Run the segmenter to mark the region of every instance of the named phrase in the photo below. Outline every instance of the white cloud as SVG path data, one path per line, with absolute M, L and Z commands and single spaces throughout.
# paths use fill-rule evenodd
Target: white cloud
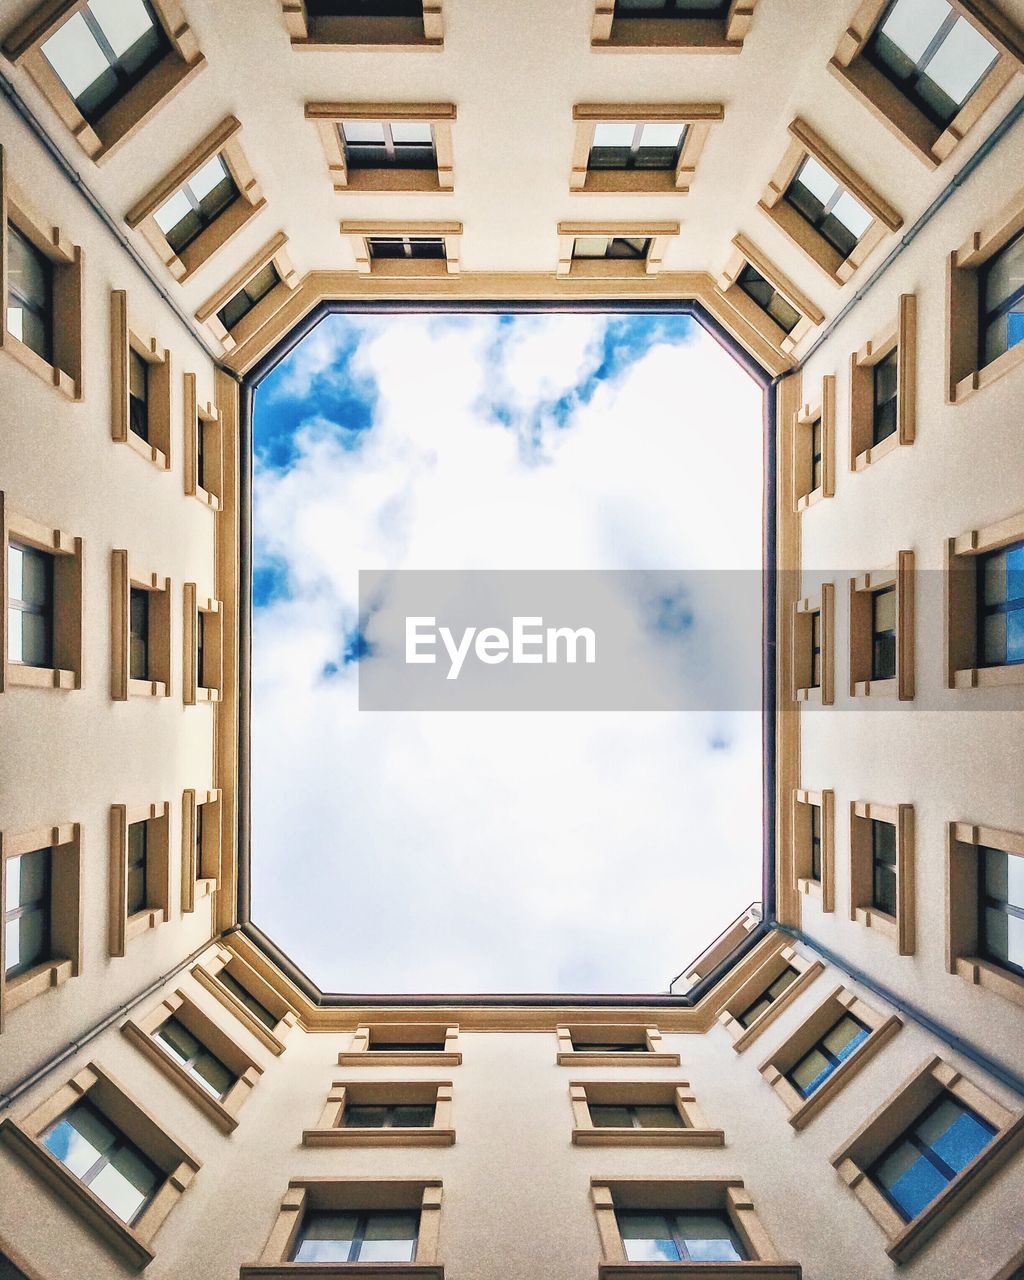
M 257 556 L 273 556 L 287 564 L 293 592 L 255 617 L 253 747 L 254 919 L 326 989 L 361 991 L 657 990 L 758 892 L 760 872 L 760 725 L 758 713 L 415 714 L 358 712 L 354 665 L 325 682 L 323 665 L 339 661 L 343 632 L 356 624 L 358 568 L 759 568 L 761 532 L 760 392 L 710 338 L 659 342 L 578 403 L 571 396 L 602 362 L 608 320 L 599 316 L 529 316 L 501 326 L 494 316 L 466 318 L 400 317 L 359 321 L 354 370 L 377 389 L 373 425 L 354 448 L 347 427 L 311 412 L 297 436 L 295 460 L 286 472 L 257 467 L 255 482 Z M 293 395 L 343 376 L 337 364 L 353 333 L 341 320 L 315 331 L 316 350 L 301 348 L 275 393 Z M 552 407 L 570 397 L 560 419 Z

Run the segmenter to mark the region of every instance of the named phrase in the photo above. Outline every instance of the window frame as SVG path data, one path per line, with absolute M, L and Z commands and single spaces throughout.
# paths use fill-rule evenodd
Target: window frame
M 446 194 L 454 190 L 453 126 L 457 118 L 457 109 L 454 103 L 343 102 L 307 102 L 304 109 L 305 119 L 315 124 L 324 153 L 333 190 L 338 193 L 379 192 L 395 193 Z M 345 120 L 378 123 L 428 123 L 433 130 L 435 164 L 432 168 L 414 169 L 395 167 L 349 169 L 340 132 L 341 126 Z
M 289 254 L 287 235 L 281 230 L 269 241 L 196 310 L 195 317 L 221 345 L 226 354 L 244 345 L 273 316 L 287 303 L 300 281 Z M 230 302 L 265 268 L 272 263 L 278 275 L 278 282 L 228 331 L 217 314 Z
M 900 1016 L 880 1012 L 847 988 L 839 984 L 828 996 L 790 1036 L 772 1050 L 759 1067 L 760 1074 L 786 1106 L 790 1125 L 798 1131 L 804 1128 L 871 1060 L 896 1034 L 903 1024 Z M 868 1035 L 848 1057 L 844 1059 L 815 1091 L 804 1098 L 787 1078 L 788 1074 L 846 1014 L 852 1015 L 868 1028 Z
M 796 789 L 793 793 L 793 863 L 797 891 L 806 897 L 816 899 L 822 913 L 832 913 L 835 909 L 835 791 L 830 789 L 815 791 Z M 811 848 L 812 817 L 811 810 L 814 806 L 820 811 L 821 845 L 821 880 L 813 878 Z
M 262 190 L 246 157 L 240 138 L 241 122 L 233 115 L 229 115 L 219 124 L 177 165 L 127 212 L 124 219 L 129 228 L 139 232 L 175 280 L 183 284 L 234 239 L 267 205 Z M 232 201 L 205 226 L 191 242 L 179 251 L 173 249 L 157 223 L 155 215 L 196 173 L 217 156 L 221 158 L 238 191 L 238 198 Z
M 307 13 L 306 0 L 282 0 L 283 21 L 294 50 L 307 50 L 349 48 L 363 51 L 442 50 L 444 42 L 444 0 L 423 0 L 423 18 L 366 18 L 352 17 L 312 18 Z
M 914 806 L 910 804 L 886 805 L 861 801 L 850 801 L 850 919 L 881 934 L 895 944 L 898 956 L 913 956 L 916 952 L 916 885 L 914 839 L 915 821 Z M 874 821 L 887 823 L 895 827 L 896 869 L 896 912 L 893 916 L 873 905 L 873 846 L 872 825 Z
M 303 1130 L 302 1143 L 304 1147 L 413 1147 L 453 1145 L 456 1139 L 453 1115 L 453 1081 L 367 1080 L 335 1080 L 332 1085 L 315 1127 Z M 350 1105 L 434 1105 L 435 1112 L 433 1125 L 381 1128 L 346 1127 L 343 1122 L 346 1108 Z
M 980 848 L 994 848 L 1011 856 L 1024 857 L 1024 833 L 954 820 L 947 825 L 946 858 L 946 970 L 973 985 L 981 987 L 1017 1004 L 1024 1005 L 1024 977 L 983 955 L 979 943 L 979 876 Z
M 776 351 L 789 355 L 813 329 L 821 325 L 825 319 L 824 312 L 769 260 L 763 252 L 745 235 L 737 234 L 731 241 L 731 251 L 723 271 L 717 276 L 717 285 L 724 299 L 739 317 Z M 744 268 L 749 265 L 758 272 L 775 291 L 799 313 L 800 319 L 789 335 L 745 293 L 738 283 Z
M 1024 1143 L 1024 1115 L 1010 1111 L 936 1055 L 924 1062 L 829 1159 L 839 1175 L 887 1236 L 886 1254 L 898 1265 L 908 1261 L 975 1191 Z M 875 1159 L 915 1121 L 927 1107 L 946 1092 L 996 1127 L 996 1134 L 986 1148 L 960 1172 L 918 1216 L 906 1223 L 867 1174 Z
M 187 371 L 184 375 L 184 454 L 183 481 L 185 494 L 196 498 L 213 512 L 222 510 L 224 495 L 224 462 L 223 421 L 219 410 L 212 400 L 200 402 L 197 375 Z M 200 468 L 200 451 L 202 447 L 203 464 Z
M 836 378 L 833 373 L 822 377 L 821 397 L 816 401 L 806 403 L 794 414 L 793 447 L 793 505 L 795 513 L 800 513 L 819 502 L 835 495 L 837 415 Z M 822 483 L 812 488 L 813 440 L 813 427 L 820 422 Z
M 19 1121 L 8 1115 L 0 1124 L 0 1141 L 58 1195 L 60 1201 L 85 1222 L 115 1254 L 136 1269 L 143 1269 L 156 1258 L 152 1240 L 202 1167 L 200 1161 L 169 1134 L 154 1115 L 125 1090 L 118 1080 L 92 1061 Z M 44 1147 L 42 1138 L 47 1129 L 80 1101 L 86 1101 L 164 1173 L 164 1181 L 130 1227 Z
M 109 832 L 110 885 L 108 937 L 108 952 L 111 957 L 124 957 L 131 941 L 167 922 L 170 917 L 171 877 L 169 841 L 170 805 L 168 801 L 134 806 L 118 803 L 110 805 Z M 129 827 L 139 822 L 147 823 L 146 872 L 146 903 L 138 912 L 128 914 Z
M 182 807 L 181 911 L 184 915 L 195 911 L 199 899 L 213 896 L 220 884 L 222 800 L 222 789 L 189 789 L 182 790 Z M 210 810 L 202 815 L 201 810 Z M 197 834 L 197 820 L 200 826 Z M 201 848 L 197 847 L 201 838 Z
M 789 124 L 790 143 L 757 205 L 795 245 L 837 285 L 845 284 L 886 238 L 903 227 L 903 218 L 802 118 L 798 117 Z M 804 162 L 808 158 L 815 160 L 872 218 L 870 225 L 845 257 L 795 208 L 784 198 Z
M 338 1052 L 337 1062 L 338 1066 L 461 1066 L 462 1054 L 459 1042 L 459 1026 L 442 1023 L 362 1023 L 354 1029 L 349 1049 Z M 375 1036 L 387 1043 L 407 1043 L 412 1046 L 418 1043 L 444 1043 L 444 1049 L 417 1050 L 411 1047 L 408 1051 L 393 1049 L 381 1051 L 372 1049 Z
M 111 435 L 115 442 L 128 444 L 142 457 L 161 470 L 169 470 L 171 463 L 171 401 L 172 363 L 170 349 L 161 349 L 155 338 L 143 339 L 130 327 L 127 294 L 125 290 L 111 290 Z M 147 365 L 147 412 L 148 438 L 144 440 L 130 426 L 130 355 L 132 351 Z
M 732 993 L 718 1017 L 718 1022 L 725 1028 L 732 1040 L 732 1047 L 738 1053 L 742 1052 L 762 1034 L 808 987 L 825 969 L 820 960 L 809 960 L 789 945 L 780 948 L 764 960 L 744 982 Z M 794 968 L 799 975 L 749 1026 L 744 1027 L 738 1018 L 751 1007 L 788 966 Z
M 829 706 L 834 705 L 835 674 L 835 585 L 830 582 L 822 582 L 816 595 L 803 597 L 795 603 L 792 629 L 794 698 L 801 705 Z M 813 663 L 812 642 L 815 614 L 819 618 L 820 662 L 820 684 L 813 684 Z
M 916 294 L 900 294 L 896 323 L 881 330 L 850 357 L 850 471 L 861 472 L 902 445 L 913 445 L 916 435 L 917 401 L 917 319 Z M 896 430 L 876 444 L 873 440 L 875 401 L 874 369 L 893 352 L 897 352 Z
M 111 696 L 113 701 L 125 701 L 134 696 L 161 698 L 171 696 L 171 680 L 170 578 L 141 571 L 125 549 L 114 549 L 111 554 Z M 130 677 L 130 598 L 132 588 L 151 592 L 149 615 L 149 655 L 150 679 L 137 679 Z
M 592 194 L 619 193 L 684 195 L 688 193 L 713 125 L 725 119 L 725 107 L 720 103 L 659 104 L 655 103 L 584 103 L 573 106 L 574 137 L 569 184 L 570 192 Z M 617 169 L 595 170 L 589 169 L 589 158 L 596 128 L 599 124 L 618 122 L 641 124 L 678 123 L 686 129 L 674 170 Z
M 190 705 L 220 702 L 223 694 L 223 626 L 224 610 L 220 601 L 211 597 L 199 597 L 196 583 L 186 582 L 183 589 L 183 704 Z M 202 616 L 203 659 L 201 671 L 199 657 L 200 616 Z M 217 676 L 214 682 L 207 682 L 211 674 Z M 207 683 L 200 683 L 206 677 Z
M 646 50 L 685 50 L 695 53 L 739 53 L 752 24 L 757 0 L 728 0 L 725 17 L 625 18 L 615 16 L 615 0 L 595 0 L 591 29 L 591 49 L 598 51 L 640 52 Z
M 681 1063 L 679 1054 L 663 1048 L 662 1034 L 656 1026 L 635 1023 L 629 1024 L 596 1023 L 588 1024 L 557 1025 L 555 1030 L 557 1043 L 556 1065 L 585 1067 L 610 1066 L 642 1067 L 653 1066 L 678 1067 Z M 574 1039 L 579 1039 L 585 1043 L 607 1043 L 611 1046 L 607 1052 L 589 1050 L 579 1051 L 574 1048 Z M 645 1047 L 639 1051 L 616 1051 L 614 1045 L 634 1042 Z
M 558 242 L 557 277 L 563 279 L 646 279 L 659 273 L 662 267 L 664 255 L 671 239 L 679 235 L 681 225 L 675 221 L 640 221 L 634 222 L 600 221 L 575 222 L 561 221 L 557 227 Z M 578 259 L 573 256 L 576 238 L 590 236 L 620 238 L 643 238 L 649 241 L 647 252 L 641 259 Z
M 1024 510 L 1010 517 L 947 539 L 945 553 L 944 621 L 947 688 L 959 690 L 1010 686 L 1024 683 L 1024 662 L 985 666 L 978 663 L 977 568 L 981 556 L 1024 540 Z
M 899 701 L 912 701 L 915 696 L 915 553 L 911 550 L 900 550 L 895 567 L 863 574 L 849 579 L 849 693 L 851 698 L 872 697 L 894 697 Z M 896 595 L 896 674 L 888 679 L 873 679 L 873 605 L 875 593 L 894 587 Z
M 722 1147 L 725 1141 L 724 1130 L 709 1127 L 688 1081 L 642 1081 L 615 1080 L 611 1081 L 570 1081 L 569 1092 L 573 1121 L 571 1141 L 578 1146 L 645 1147 Z M 676 1108 L 682 1123 L 681 1127 L 620 1128 L 595 1126 L 589 1108 L 591 1103 L 598 1105 L 654 1105 Z
M 463 225 L 461 221 L 365 221 L 345 220 L 340 223 L 340 232 L 350 247 L 358 273 L 365 276 L 391 278 L 420 278 L 443 277 L 459 274 L 461 267 L 460 259 Z M 376 259 L 371 256 L 368 240 L 377 237 L 441 238 L 444 242 L 446 256 L 442 259 Z
M 80 823 L 66 823 L 27 831 L 0 831 L 0 897 L 0 923 L 6 914 L 6 860 L 39 850 L 48 848 L 51 854 L 49 920 L 50 958 L 15 976 L 6 974 L 6 929 L 0 931 L 0 1031 L 8 1015 L 24 1004 L 80 974 L 83 956 L 82 911 L 82 840 Z
M 34 83 L 89 158 L 99 165 L 136 133 L 207 64 L 180 0 L 147 0 L 168 41 L 168 49 L 157 64 L 112 104 L 94 125 L 88 122 L 65 86 L 42 53 L 42 46 L 60 26 L 84 8 L 88 0 L 58 0 L 35 5 L 25 18 L 5 37 L 2 47 L 6 56 L 16 65 L 23 66 Z
M 297 1024 L 297 1016 L 288 1003 L 253 966 L 237 954 L 222 946 L 218 946 L 205 956 L 191 971 L 193 977 L 239 1020 L 253 1036 L 277 1057 L 287 1048 L 285 1041 L 292 1028 Z M 252 1013 L 219 979 L 220 973 L 225 970 L 278 1020 L 273 1028 L 269 1028 Z M 245 977 L 244 982 L 237 976 L 239 972 Z
M 876 27 L 887 10 L 890 0 L 863 0 L 846 29 L 827 68 L 887 128 L 932 169 L 948 157 L 1019 71 L 1024 53 L 1021 32 L 987 0 L 949 0 L 953 11 L 965 18 L 995 47 L 999 57 L 951 122 L 943 127 L 932 122 L 865 54 Z

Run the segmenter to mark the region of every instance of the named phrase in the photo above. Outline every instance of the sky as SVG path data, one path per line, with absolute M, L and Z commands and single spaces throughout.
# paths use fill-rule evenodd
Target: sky
M 324 319 L 258 387 L 254 412 L 252 728 L 252 919 L 325 990 L 358 993 L 659 992 L 759 893 L 761 862 L 760 710 L 520 712 L 360 711 L 358 675 L 374 658 L 358 612 L 358 570 L 444 569 L 755 570 L 760 568 L 762 526 L 761 397 L 758 387 L 694 321 L 680 316 L 576 314 L 335 315 Z

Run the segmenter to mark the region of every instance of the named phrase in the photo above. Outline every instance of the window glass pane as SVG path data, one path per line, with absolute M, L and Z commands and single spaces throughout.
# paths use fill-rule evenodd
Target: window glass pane
M 991 260 L 985 271 L 985 285 L 983 299 L 985 311 L 989 311 L 1011 296 L 1024 285 L 1024 235 L 1020 235 Z
M 88 27 L 81 13 L 76 13 L 65 23 L 42 45 L 41 50 L 72 97 L 77 99 L 90 85 L 108 70 L 108 61 Z
M 636 126 L 634 122 L 608 122 L 596 124 L 594 132 L 593 143 L 594 147 L 622 147 L 629 148 L 632 144 Z
M 768 989 L 768 993 L 773 1000 L 778 998 L 796 979 L 798 975 L 795 969 L 791 967 L 787 967 L 771 984 Z
M 48 931 L 46 913 L 42 910 L 29 910 L 6 922 L 6 934 L 5 969 L 8 974 L 15 970 L 25 971 L 42 962 L 47 958 L 48 947 L 47 940 Z
M 872 217 L 855 198 L 845 191 L 834 204 L 832 211 L 832 216 L 838 219 L 851 233 L 858 240 L 864 235 L 873 221 Z
M 344 1127 L 365 1128 L 383 1128 L 388 1118 L 388 1108 L 384 1106 L 355 1105 L 346 1107 L 343 1114 Z
M 176 1018 L 172 1016 L 159 1029 L 157 1033 L 158 1037 L 173 1054 L 182 1061 L 186 1062 L 195 1056 L 201 1047 L 197 1038 Z
M 49 849 L 40 849 L 8 860 L 7 865 L 8 876 L 6 909 L 10 911 L 15 908 L 44 902 L 47 896 L 51 853 Z
M 415 1255 L 418 1226 L 418 1215 L 414 1213 L 375 1213 L 367 1216 L 365 1235 L 358 1253 L 358 1261 L 396 1262 L 412 1261 Z
M 951 11 L 951 6 L 944 0 L 897 0 L 879 29 L 912 60 L 918 63 Z
M 89 1172 L 103 1154 L 110 1149 L 115 1140 L 115 1132 L 88 1104 L 78 1104 L 57 1121 L 43 1137 L 43 1145 L 76 1176 L 80 1177 Z
M 959 1173 L 990 1143 L 994 1131 L 977 1116 L 959 1104 L 951 1101 L 942 1104 L 918 1128 L 919 1135 L 951 1169 Z
M 677 148 L 681 140 L 684 128 L 681 124 L 656 122 L 645 124 L 642 128 L 640 145 L 644 147 L 654 147 Z
M 742 1261 L 746 1256 L 739 1246 L 739 1242 L 729 1223 L 722 1215 L 697 1212 L 686 1212 L 678 1215 L 678 1229 L 684 1241 L 688 1259 L 695 1262 Z
M 672 1229 L 666 1216 L 662 1214 L 620 1213 L 617 1219 L 627 1261 L 681 1261 L 681 1255 L 674 1241 Z
M 787 335 L 791 333 L 800 320 L 800 313 L 792 306 L 778 293 L 773 291 L 772 297 L 767 309 L 769 315 Z
M 874 619 L 874 632 L 893 631 L 896 626 L 896 593 L 894 588 L 887 588 L 874 593 L 873 597 Z
M 263 1025 L 272 1030 L 276 1027 L 278 1019 L 254 996 L 241 984 L 235 976 L 226 969 L 222 969 L 217 976 L 221 982 Z
M 162 232 L 167 233 L 193 212 L 192 207 L 183 191 L 179 190 L 154 214 L 154 219 Z
M 395 143 L 414 144 L 431 144 L 433 140 L 432 125 L 427 122 L 412 121 L 402 122 L 391 122 L 392 139 Z
M 196 199 L 201 201 L 222 182 L 230 177 L 222 157 L 218 154 L 209 160 L 201 169 L 197 171 L 189 181 L 188 185 Z
M 418 1128 L 432 1127 L 434 1123 L 435 1109 L 431 1104 L 415 1105 L 396 1105 L 391 1109 L 392 1115 L 392 1122 L 395 1127 L 408 1128 Z
M 131 395 L 145 402 L 147 397 L 148 389 L 149 365 L 133 347 L 129 353 L 129 389 Z
M 52 268 L 48 259 L 25 237 L 9 224 L 8 229 L 8 289 L 22 301 L 39 310 L 49 313 L 52 276 Z
M 149 631 L 149 593 L 143 589 L 132 587 L 130 591 L 130 635 L 129 674 L 132 679 L 149 679 L 148 647 Z
M 761 998 L 753 1004 L 736 1019 L 743 1027 L 748 1027 L 764 1012 L 770 1007 L 771 1001 L 765 998 Z
M 799 1091 L 806 1097 L 835 1069 L 833 1064 L 820 1049 L 814 1048 L 793 1067 L 791 1074 L 791 1079 Z
M 632 1128 L 632 1121 L 629 1109 L 625 1106 L 590 1104 L 589 1108 L 592 1122 L 595 1127 L 606 1128 L 614 1127 L 619 1128 Z
M 153 29 L 153 21 L 147 6 L 140 0 L 89 0 L 88 7 L 101 27 L 115 55 L 120 58 L 141 38 Z
M 839 185 L 832 175 L 813 157 L 807 156 L 801 165 L 796 176 L 796 180 L 809 190 L 822 206 L 827 205 L 839 190 Z
M 366 121 L 344 121 L 342 127 L 345 140 L 352 143 L 373 144 L 383 146 L 385 141 L 384 126 L 382 122 Z
M 615 237 L 609 243 L 607 253 L 608 257 L 642 258 L 646 255 L 649 242 L 647 238 L 635 237 Z
M 139 1152 L 129 1146 L 122 1146 L 113 1156 L 110 1164 L 101 1170 L 89 1183 L 90 1187 L 112 1210 L 126 1222 L 131 1222 L 150 1199 L 162 1179 L 160 1172 Z
M 958 105 L 962 105 L 997 57 L 997 51 L 966 18 L 960 17 L 927 65 L 927 77 Z
M 307 1214 L 302 1225 L 299 1243 L 291 1260 L 298 1262 L 349 1262 L 358 1221 L 357 1214 L 345 1213 L 312 1212 Z
M 8 594 L 10 599 L 24 600 L 23 591 L 24 549 L 13 543 L 8 543 Z
M 49 603 L 52 568 L 52 556 L 35 548 L 22 548 L 21 569 L 20 600 L 27 605 L 35 607 L 44 607 Z M 10 598 L 16 598 L 11 591 Z
M 20 642 L 21 648 L 20 660 L 25 665 L 45 668 L 51 666 L 50 628 L 47 615 L 37 613 L 22 613 L 20 618 L 21 626 Z
M 577 258 L 604 258 L 610 242 L 608 237 L 596 236 L 582 236 L 575 239 L 574 244 L 573 256 Z
M 635 1108 L 635 1112 L 637 1123 L 640 1128 L 680 1128 L 684 1127 L 679 1111 L 673 1106 L 642 1105 Z
M 896 860 L 896 837 L 894 824 L 878 820 L 872 820 L 872 828 L 873 848 L 875 860 L 886 864 L 895 866 Z
M 837 1059 L 844 1060 L 868 1037 L 868 1029 L 852 1016 L 844 1016 L 823 1038 L 823 1044 Z
M 878 1165 L 875 1176 L 880 1186 L 887 1191 L 905 1218 L 910 1220 L 923 1210 L 947 1185 L 946 1177 L 908 1142 L 902 1142 Z
M 223 1098 L 236 1079 L 234 1073 L 214 1054 L 210 1050 L 201 1049 L 192 1066 L 193 1075 L 217 1098 Z

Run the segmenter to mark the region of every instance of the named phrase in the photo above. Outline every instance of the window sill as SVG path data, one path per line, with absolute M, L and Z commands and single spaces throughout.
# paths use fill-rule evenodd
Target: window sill
M 902 1024 L 898 1017 L 890 1016 L 876 1030 L 872 1031 L 860 1047 L 838 1067 L 819 1088 L 791 1112 L 788 1123 L 796 1130 L 801 1130 L 828 1104 L 850 1079 L 854 1077 L 898 1031 Z
M 824 486 L 820 486 L 812 491 L 804 495 L 799 496 L 796 501 L 795 508 L 797 513 L 802 512 L 825 498 Z
M 795 691 L 795 700 L 799 703 L 809 705 L 821 705 L 821 686 L 813 686 L 805 688 L 797 688 Z
M 878 443 L 871 446 L 857 455 L 853 462 L 853 471 L 862 472 L 871 465 L 894 452 L 905 443 L 900 437 L 900 432 L 897 430 Z
M 251 202 L 244 192 L 178 256 L 167 245 L 167 251 L 171 255 L 166 265 L 176 280 L 183 284 L 189 280 L 244 229 L 266 206 L 266 201 L 261 198 Z
M 304 1147 L 437 1147 L 454 1145 L 456 1137 L 454 1128 L 417 1127 L 382 1129 L 346 1127 L 320 1130 L 305 1130 L 301 1139 Z
M 347 1277 L 357 1277 L 361 1280 L 444 1280 L 444 1268 L 442 1264 L 411 1263 L 355 1263 L 340 1264 L 320 1263 L 283 1263 L 267 1265 L 243 1266 L 239 1274 L 239 1280 L 295 1280 L 299 1277 L 311 1276 L 326 1280 L 343 1280 Z
M 168 688 L 165 682 L 153 680 L 145 680 L 130 678 L 128 682 L 128 696 L 151 697 L 168 697 Z
M 169 470 L 170 465 L 169 460 L 165 453 L 136 434 L 133 430 L 129 429 L 127 434 L 126 441 L 140 456 L 161 470 Z
M 963 689 L 1024 684 L 1024 662 L 1006 665 L 957 670 L 954 674 L 954 688 Z
M 200 964 L 192 969 L 192 976 L 203 986 L 249 1030 L 251 1034 L 276 1056 L 280 1056 L 285 1050 L 286 1045 L 283 1039 L 258 1020 L 241 1002 Z M 289 1012 L 282 1021 L 288 1027 L 294 1025 L 296 1018 Z
M 75 672 L 66 670 L 31 666 L 19 663 L 8 662 L 6 669 L 6 684 L 14 686 L 49 689 L 68 690 L 81 688 L 81 682 Z
M 15 977 L 6 979 L 3 986 L 3 1005 L 4 1013 L 8 1013 L 51 989 L 57 988 L 73 976 L 74 966 L 70 960 L 53 960 L 37 966 Z
M 801 1280 L 802 1272 L 798 1263 L 772 1263 L 756 1261 L 701 1263 L 602 1263 L 599 1268 L 599 1280 L 634 1280 L 638 1277 L 645 1277 L 649 1280 L 679 1280 L 686 1278 L 709 1280 L 729 1280 L 734 1277 L 744 1280 Z
M 192 496 L 203 505 L 215 512 L 219 512 L 222 508 L 222 503 L 220 498 L 212 492 L 198 486 Z
M 582 187 L 570 187 L 570 194 L 616 194 L 664 196 L 669 195 L 681 196 L 689 193 L 689 180 L 693 174 L 674 170 L 588 170 L 584 174 Z
M 952 398 L 953 403 L 959 405 L 969 398 L 973 393 L 986 387 L 1004 375 L 1024 363 L 1024 341 L 1010 348 L 988 364 L 956 383 Z
M 144 124 L 206 66 L 205 56 L 198 52 L 188 61 L 173 49 L 136 85 L 90 128 L 87 124 L 78 138 L 92 159 L 98 166 L 139 131 Z
M 645 1129 L 588 1127 L 572 1129 L 572 1141 L 574 1145 L 587 1146 L 632 1147 L 723 1147 L 725 1140 L 723 1130 L 717 1129 L 710 1130 L 686 1128 L 649 1128 Z
M 676 1067 L 680 1066 L 680 1054 L 666 1051 L 634 1053 L 621 1053 L 577 1052 L 561 1052 L 557 1054 L 557 1064 L 562 1066 L 597 1067 L 631 1067 L 635 1066 Z
M 341 1066 L 456 1066 L 462 1063 L 462 1051 L 403 1052 L 399 1051 L 378 1052 L 371 1049 L 359 1051 L 339 1051 L 337 1062 Z
M 157 928 L 165 922 L 165 911 L 161 908 L 147 908 L 128 917 L 125 928 L 125 938 L 126 942 L 144 933 Z
M 898 935 L 898 926 L 896 917 L 872 907 L 867 908 L 859 906 L 855 908 L 854 919 L 866 927 L 874 929 L 896 942 Z
M 195 699 L 196 703 L 216 703 L 221 701 L 222 695 L 219 689 L 197 686 L 195 693 Z
M 822 886 L 820 881 L 812 879 L 808 877 L 801 877 L 797 879 L 797 888 L 798 892 L 806 896 L 815 898 L 820 901 L 822 897 Z
M 335 181 L 333 185 L 335 192 L 343 194 L 354 193 L 382 193 L 453 194 L 452 170 L 441 171 L 437 169 L 368 169 L 348 169 L 345 182 Z
M 194 897 L 198 899 L 212 896 L 216 891 L 218 887 L 218 881 L 214 878 L 197 878 L 194 883 Z
M 955 973 L 972 985 L 980 986 L 1002 997 L 1024 1006 L 1024 979 L 988 960 L 972 956 L 959 956 L 955 961 Z
M 76 401 L 82 398 L 81 385 L 63 370 L 49 363 L 5 328 L 0 339 L 3 349 L 7 351 L 24 366 L 68 398 Z
M 886 679 L 857 681 L 853 684 L 851 692 L 853 697 L 891 697 L 896 698 L 898 694 L 898 681 L 896 677 Z
M 0 1140 L 26 1163 L 33 1172 L 65 1202 L 69 1202 L 76 1212 L 101 1235 L 116 1253 L 136 1269 L 141 1270 L 152 1262 L 155 1255 L 135 1232 L 109 1211 L 102 1202 L 37 1141 L 32 1138 L 10 1117 L 0 1123 Z

